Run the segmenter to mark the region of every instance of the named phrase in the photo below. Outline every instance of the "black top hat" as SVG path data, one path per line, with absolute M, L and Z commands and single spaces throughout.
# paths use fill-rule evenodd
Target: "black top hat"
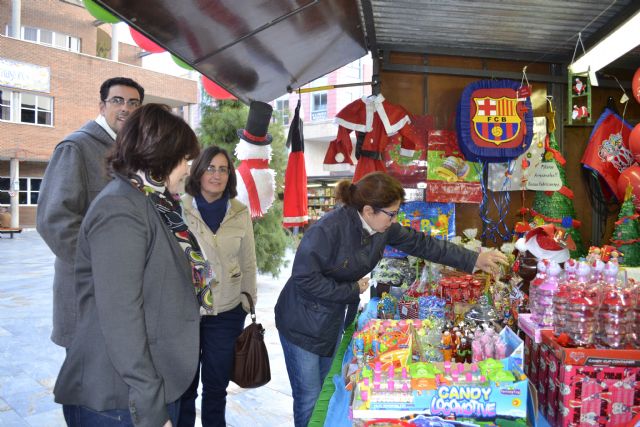
M 238 137 L 254 145 L 266 145 L 270 144 L 272 140 L 272 136 L 267 133 L 268 128 L 272 115 L 272 106 L 266 103 L 258 101 L 252 101 L 250 105 L 249 115 L 245 129 L 238 129 L 237 132 Z

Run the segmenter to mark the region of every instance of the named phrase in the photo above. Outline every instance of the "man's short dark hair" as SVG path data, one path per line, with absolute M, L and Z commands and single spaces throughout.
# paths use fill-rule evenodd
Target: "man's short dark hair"
M 186 122 L 181 118 L 173 114 L 167 105 L 151 103 L 142 106 L 131 113 L 118 134 L 112 151 L 106 160 L 110 170 L 130 178 L 140 171 L 147 173 L 156 180 L 164 181 L 178 164 L 184 159 L 190 160 L 198 156 L 200 149 L 196 135 Z
M 144 100 L 144 88 L 135 81 L 129 78 L 123 77 L 115 77 L 107 80 L 103 82 L 100 88 L 100 99 L 104 102 L 107 98 L 109 93 L 110 87 L 118 85 L 127 86 L 135 89 L 138 91 L 141 104 Z

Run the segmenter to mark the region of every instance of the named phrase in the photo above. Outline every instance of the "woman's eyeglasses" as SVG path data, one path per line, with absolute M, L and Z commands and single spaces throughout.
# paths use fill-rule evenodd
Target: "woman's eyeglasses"
M 397 216 L 399 211 L 398 210 L 394 211 L 388 211 L 384 209 L 378 208 L 374 211 L 385 213 L 383 214 L 387 215 L 387 216 L 392 219 Z
M 213 175 L 217 172 L 223 175 L 229 174 L 229 168 L 225 166 L 221 166 L 217 168 L 214 165 L 210 165 L 206 168 L 205 172 L 206 172 Z

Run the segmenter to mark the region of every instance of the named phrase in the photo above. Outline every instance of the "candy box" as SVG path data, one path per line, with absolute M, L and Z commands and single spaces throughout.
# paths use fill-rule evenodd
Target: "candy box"
M 547 418 L 552 425 L 561 427 L 572 426 L 627 426 L 630 422 L 640 411 L 640 396 L 637 388 L 640 380 L 640 368 L 630 367 L 585 366 L 561 365 L 559 372 L 559 383 L 557 389 L 557 407 L 555 411 L 549 411 Z
M 398 418 L 414 413 L 423 413 L 447 418 L 480 420 L 490 422 L 498 419 L 518 425 L 525 425 L 527 413 L 528 381 L 511 358 L 492 362 L 502 366 L 504 370 L 512 373 L 511 380 L 474 382 L 451 382 L 448 378 L 434 379 L 429 376 L 419 377 L 410 364 L 411 375 L 410 382 L 399 387 L 402 378 L 398 376 L 392 380 L 394 388 L 389 388 L 389 378 L 384 377 L 379 380 L 380 387 L 369 381 L 360 381 L 355 389 L 352 414 L 354 419 L 391 418 Z M 428 367 L 432 368 L 434 376 L 441 377 L 436 372 L 446 372 L 445 363 L 424 364 L 424 371 Z M 467 373 L 472 371 L 472 364 L 460 364 L 463 368 L 459 375 L 463 379 Z

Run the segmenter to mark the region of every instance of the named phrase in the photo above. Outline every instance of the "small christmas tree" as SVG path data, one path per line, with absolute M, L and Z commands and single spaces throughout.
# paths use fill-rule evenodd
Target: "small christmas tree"
M 553 192 L 547 191 L 536 191 L 534 199 L 532 209 L 528 210 L 533 217 L 541 217 L 545 223 L 554 223 L 567 229 L 567 234 L 571 236 L 576 246 L 575 250 L 571 252 L 571 257 L 577 259 L 585 255 L 586 251 L 582 242 L 581 236 L 577 229 L 580 224 L 576 219 L 576 215 L 573 203 L 573 193 L 567 185 L 566 176 L 564 166 L 566 161 L 560 152 L 554 134 L 550 133 L 548 138 L 549 142 L 544 157 L 543 162 L 555 162 L 559 172 L 562 184 L 562 188 L 558 191 Z
M 631 267 L 640 266 L 640 223 L 639 216 L 635 211 L 633 200 L 632 188 L 629 184 L 627 188 L 624 201 L 621 207 L 618 219 L 615 224 L 615 228 L 612 236 L 611 243 L 614 246 L 623 254 L 623 265 Z

